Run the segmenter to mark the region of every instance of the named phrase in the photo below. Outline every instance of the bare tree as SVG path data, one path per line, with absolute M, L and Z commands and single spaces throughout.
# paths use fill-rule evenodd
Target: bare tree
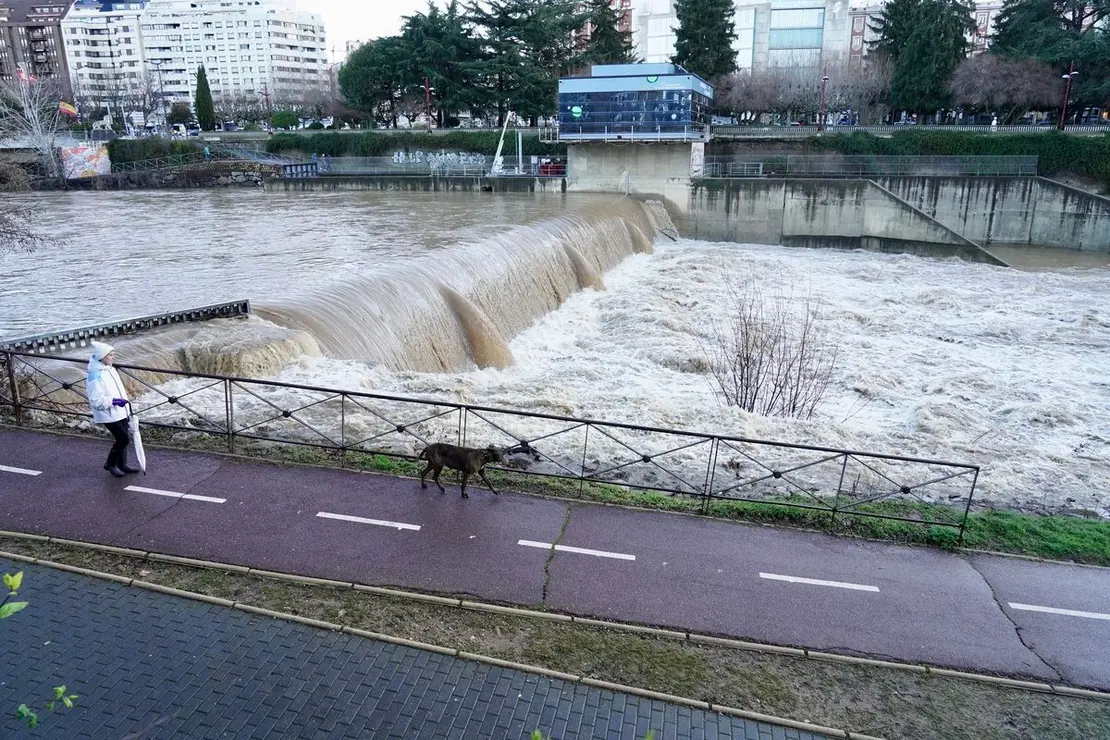
M 1063 84 L 1051 67 L 1035 59 L 1009 59 L 989 53 L 967 58 L 957 67 L 950 85 L 956 103 L 991 112 L 996 112 L 1003 123 L 1012 123 L 1032 108 L 1056 106 L 1063 92 Z
M 824 70 L 829 79 L 827 86 L 827 106 L 830 111 L 850 110 L 856 112 L 861 124 L 878 123 L 882 118 L 885 111 L 884 101 L 888 100 L 893 70 L 890 60 L 883 55 L 871 55 L 861 60 L 853 60 L 843 57 L 831 62 Z
M 0 137 L 12 139 L 37 152 L 44 172 L 52 178 L 62 179 L 62 170 L 56 153 L 58 136 L 63 129 L 62 113 L 59 108 L 61 89 L 57 80 L 50 78 L 40 78 L 27 73 L 21 66 L 13 80 L 0 83 Z
M 740 283 L 726 273 L 727 296 L 724 319 L 716 323 L 710 336 L 707 357 L 718 396 L 726 405 L 735 406 L 759 415 L 810 418 L 820 405 L 836 368 L 837 350 L 821 328 L 819 308 L 813 298 L 771 297 L 753 278 Z

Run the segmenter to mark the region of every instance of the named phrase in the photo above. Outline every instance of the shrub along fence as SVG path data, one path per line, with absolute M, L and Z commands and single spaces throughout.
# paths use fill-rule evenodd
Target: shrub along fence
M 412 151 L 437 152 L 441 150 L 490 155 L 495 154 L 501 135 L 500 131 L 461 131 L 444 134 L 431 134 L 422 132 L 368 133 L 358 134 L 331 132 L 315 134 L 277 134 L 267 140 L 266 149 L 272 153 L 287 153 L 292 152 L 325 154 L 331 157 L 373 157 L 390 156 L 399 151 Z M 523 136 L 523 155 L 566 156 L 566 144 L 542 143 L 537 135 Z M 505 157 L 516 154 L 516 135 L 511 129 L 505 136 L 503 151 Z
M 807 139 L 805 147 L 809 152 L 832 151 L 848 155 L 890 155 L 913 156 L 931 155 L 992 156 L 1036 156 L 1038 160 L 1038 174 L 1045 176 L 1072 175 L 1094 179 L 1110 190 L 1110 134 L 1102 136 L 1072 136 L 1059 132 L 1024 134 L 988 134 L 965 132 L 926 131 L 898 131 L 888 138 L 881 138 L 868 133 L 833 134 Z

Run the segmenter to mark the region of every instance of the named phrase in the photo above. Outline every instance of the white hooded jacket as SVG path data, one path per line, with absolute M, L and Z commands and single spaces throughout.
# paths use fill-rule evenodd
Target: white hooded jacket
M 105 343 L 92 341 L 93 353 L 89 360 L 86 382 L 87 397 L 92 413 L 93 423 L 108 423 L 128 418 L 127 406 L 113 406 L 111 401 L 115 398 L 128 399 L 123 383 L 115 368 L 100 361 L 112 351 L 113 347 Z

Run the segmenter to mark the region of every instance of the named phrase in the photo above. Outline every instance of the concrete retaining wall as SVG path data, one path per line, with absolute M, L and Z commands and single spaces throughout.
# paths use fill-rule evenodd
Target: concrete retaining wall
M 1110 252 L 1110 199 L 1099 196 L 1043 178 L 999 177 L 876 177 L 877 182 L 913 206 L 970 239 L 985 246 L 993 243 L 1042 245 L 1089 251 Z
M 812 247 L 859 248 L 888 252 L 907 252 L 932 256 L 957 256 L 965 259 L 1001 264 L 998 260 L 964 237 L 918 210 L 877 184 L 862 180 L 761 179 L 696 180 L 691 191 L 687 233 L 698 239 Z

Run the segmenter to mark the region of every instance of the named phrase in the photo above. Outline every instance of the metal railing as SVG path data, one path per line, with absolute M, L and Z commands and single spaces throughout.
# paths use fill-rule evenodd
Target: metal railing
M 319 174 L 333 176 L 396 176 L 407 177 L 488 176 L 493 168 L 493 158 L 485 155 L 447 155 L 429 154 L 414 160 L 410 154 L 403 157 L 330 157 L 317 163 Z M 559 177 L 565 176 L 566 160 L 562 157 L 542 157 L 527 155 L 519 165 L 514 154 L 504 157 L 499 176 Z
M 684 126 L 616 124 L 561 124 L 559 127 L 540 130 L 540 141 L 549 143 L 560 142 L 703 142 L 709 140 L 711 131 L 708 125 L 693 124 Z
M 980 468 L 976 465 L 661 428 L 424 399 L 137 366 L 117 365 L 131 391 L 134 407 L 146 427 L 222 438 L 230 452 L 247 442 L 276 443 L 412 458 L 418 449 L 431 442 L 449 441 L 468 446 L 498 445 L 522 448 L 529 456 L 510 456 L 499 468 L 518 474 L 610 485 L 632 490 L 661 492 L 699 499 L 705 512 L 718 500 L 769 504 L 821 513 L 834 524 L 838 517 L 877 518 L 956 528 L 962 537 Z M 58 419 L 79 423 L 88 419 L 83 370 L 85 358 L 45 357 L 30 353 L 0 350 L 0 413 L 9 411 L 17 423 Z M 901 516 L 898 509 L 875 510 L 868 505 L 894 500 L 916 504 L 912 515 Z
M 861 132 L 887 138 L 895 132 L 906 130 L 919 131 L 969 132 L 988 134 L 1045 133 L 1057 131 L 1055 126 L 1018 125 L 1012 126 L 969 125 L 868 125 L 864 126 L 828 125 L 824 131 L 825 135 Z M 712 137 L 722 139 L 764 138 L 779 139 L 801 138 L 821 135 L 821 131 L 814 125 L 795 126 L 791 125 L 724 125 L 712 127 Z M 1065 133 L 1077 135 L 1095 135 L 1110 134 L 1110 125 L 1070 125 L 1065 127 Z
M 874 155 L 778 155 L 763 155 L 714 156 L 706 157 L 700 176 L 709 178 L 748 177 L 801 177 L 864 178 L 889 176 L 1037 176 L 1038 156 L 896 156 Z
M 95 325 L 27 336 L 0 340 L 0 349 L 41 354 L 48 354 L 86 346 L 91 340 L 123 335 L 174 324 L 195 322 L 221 318 L 235 318 L 248 316 L 250 312 L 250 300 L 245 299 L 188 309 L 126 319 Z

